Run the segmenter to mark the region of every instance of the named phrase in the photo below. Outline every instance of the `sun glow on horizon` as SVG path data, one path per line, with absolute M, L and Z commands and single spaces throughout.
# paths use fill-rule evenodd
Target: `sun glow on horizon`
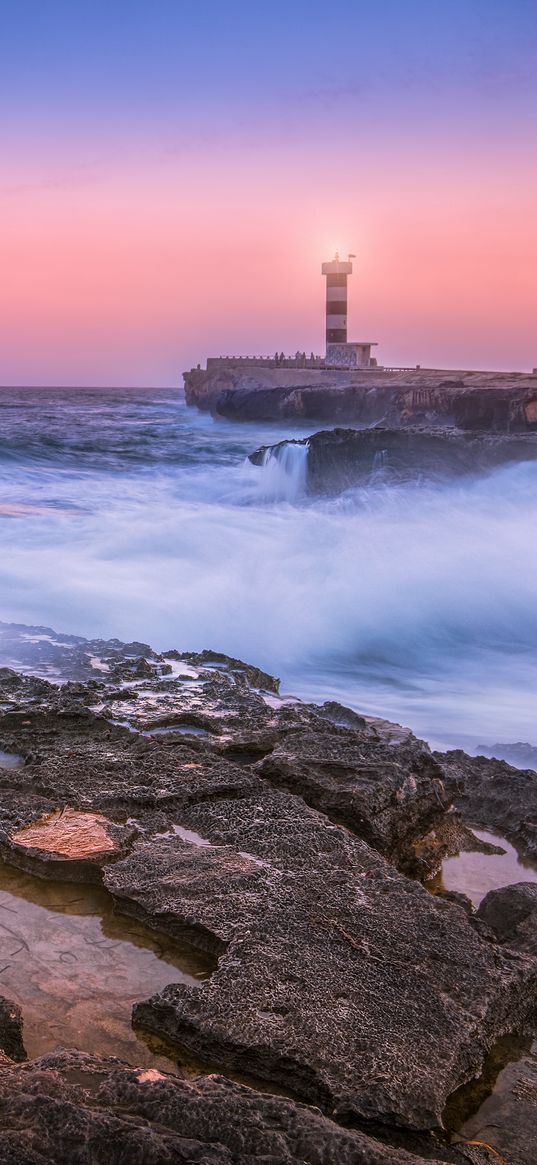
M 209 352 L 321 350 L 324 339 L 322 262 L 354 255 L 349 291 L 349 335 L 374 335 L 382 363 L 521 368 L 537 366 L 533 305 L 537 297 L 537 156 L 531 147 L 537 94 L 523 54 L 537 44 L 523 14 L 507 16 L 488 28 L 499 66 L 484 73 L 460 54 L 460 35 L 480 36 L 482 25 L 464 0 L 453 0 L 449 14 L 430 16 L 426 43 L 421 38 L 417 0 L 409 0 L 403 23 L 391 4 L 393 29 L 372 10 L 359 17 L 366 41 L 383 34 L 382 66 L 355 52 L 356 14 L 346 7 L 336 39 L 330 20 L 313 6 L 307 23 L 286 8 L 284 41 L 277 7 L 246 24 L 231 13 L 212 44 L 196 22 L 181 22 L 184 68 L 178 72 L 170 46 L 180 18 L 170 6 L 164 28 L 149 14 L 127 29 L 114 10 L 107 13 L 111 45 L 128 40 L 130 57 L 107 59 L 98 94 L 95 67 L 105 50 L 92 29 L 75 36 L 79 16 L 72 9 L 72 25 L 45 21 L 39 36 L 26 26 L 25 85 L 19 108 L 12 101 L 13 68 L 22 66 L 19 18 L 14 10 L 4 28 L 4 83 L 13 113 L 6 130 L 0 193 L 2 204 L 0 330 L 3 382 L 138 382 L 140 366 L 153 383 L 173 383 L 178 369 L 202 361 Z M 203 86 L 195 66 L 201 45 L 205 62 Z M 407 51 L 408 73 L 400 68 L 402 51 Z M 35 77 L 28 75 L 27 60 L 36 61 Z M 270 62 L 258 50 L 272 44 Z M 153 55 L 146 48 L 150 33 L 155 39 Z M 262 81 L 269 63 L 272 86 Z

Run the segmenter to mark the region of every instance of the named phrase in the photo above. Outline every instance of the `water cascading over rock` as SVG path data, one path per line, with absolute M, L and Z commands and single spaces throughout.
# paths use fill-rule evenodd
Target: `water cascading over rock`
M 288 441 L 264 450 L 261 462 L 262 475 L 260 485 L 260 492 L 266 500 L 294 502 L 306 494 L 307 484 L 309 446 L 307 442 L 298 442 Z

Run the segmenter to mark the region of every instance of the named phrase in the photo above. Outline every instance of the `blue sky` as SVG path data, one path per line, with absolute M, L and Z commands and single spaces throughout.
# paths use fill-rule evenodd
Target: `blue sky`
M 58 128 L 71 126 L 80 117 L 83 125 L 104 128 L 103 121 L 131 127 L 132 133 L 156 119 L 168 130 L 176 118 L 188 115 L 196 125 L 215 120 L 224 125 L 230 116 L 246 122 L 257 115 L 269 119 L 283 108 L 301 106 L 305 121 L 325 102 L 345 119 L 349 108 L 369 103 L 390 108 L 395 98 L 411 109 L 424 102 L 434 109 L 446 102 L 462 108 L 469 99 L 484 111 L 492 111 L 495 103 L 534 104 L 537 81 L 537 5 L 531 0 L 377 0 L 376 4 L 339 0 L 337 7 L 317 2 L 260 3 L 165 0 L 113 0 L 112 4 L 94 0 L 1 0 L 0 92 L 8 120 L 43 123 L 52 118 Z

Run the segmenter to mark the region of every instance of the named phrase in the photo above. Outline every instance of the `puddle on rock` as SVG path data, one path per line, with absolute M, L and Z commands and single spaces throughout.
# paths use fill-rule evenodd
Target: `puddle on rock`
M 443 1121 L 446 1127 L 463 1135 L 471 1129 L 478 1129 L 477 1117 L 485 1103 L 489 1104 L 495 1093 L 502 1091 L 502 1077 L 512 1069 L 514 1063 L 519 1061 L 531 1047 L 532 1039 L 511 1034 L 500 1038 L 486 1057 L 481 1075 L 463 1085 L 450 1096 L 443 1114 Z
M 165 839 L 177 836 L 188 843 L 198 847 L 216 849 L 225 847 L 211 842 L 196 832 L 185 828 L 175 823 L 170 829 L 165 832 L 156 834 L 157 839 Z M 281 872 L 275 869 L 270 863 L 246 851 L 236 850 L 237 855 L 261 868 L 267 869 L 279 874 Z
M 175 724 L 167 726 L 160 726 L 145 730 L 142 734 L 149 737 L 161 735 L 166 735 L 175 734 L 206 737 L 211 737 L 212 733 L 208 730 L 191 724 L 184 723 L 182 724 Z
M 24 758 L 16 754 L 0 750 L 0 769 L 6 769 L 11 770 L 24 766 Z
M 530 882 L 537 883 L 537 863 L 521 858 L 513 845 L 503 837 L 484 830 L 474 828 L 472 832 L 481 840 L 502 848 L 506 852 L 499 854 L 489 854 L 471 851 L 464 851 L 455 856 L 444 860 L 441 871 L 433 878 L 425 883 L 427 889 L 434 893 L 441 891 L 454 891 L 465 894 L 477 909 L 482 900 L 489 891 L 522 882 Z
M 158 839 L 165 839 L 177 836 L 190 844 L 204 848 L 217 848 L 211 842 L 195 832 L 187 829 L 175 824 L 168 830 L 162 833 L 158 833 L 154 836 Z
M 517 1058 L 503 1067 L 496 1079 L 493 1090 L 459 1129 L 459 1134 L 466 1140 L 482 1139 L 501 1154 L 500 1160 L 507 1162 L 518 1160 L 518 1153 L 515 1157 L 518 1136 L 517 1123 L 521 1122 L 520 1131 L 535 1135 L 536 1122 L 535 1109 L 535 1075 L 531 1071 L 537 1052 L 537 1044 L 527 1040 L 519 1049 Z
M 128 729 L 131 733 L 139 735 L 143 737 L 151 737 L 164 735 L 168 736 L 174 734 L 189 736 L 196 736 L 208 738 L 214 735 L 208 730 L 194 725 L 186 724 L 175 724 L 167 726 L 160 725 L 153 728 L 145 728 L 141 726 L 136 726 L 131 720 L 108 718 L 108 722 L 114 726 Z
M 443 1114 L 443 1123 L 450 1133 L 452 1144 L 471 1142 L 481 1143 L 489 1147 L 503 1161 L 508 1161 L 495 1146 L 509 1141 L 513 1132 L 511 1125 L 513 1117 L 510 1105 L 524 1079 L 524 1067 L 528 1062 L 526 1058 L 537 1052 L 537 1045 L 528 1037 L 512 1034 L 499 1039 L 485 1060 L 481 1076 L 462 1086 L 450 1097 Z
M 156 1056 L 135 1034 L 131 1026 L 131 1006 L 173 982 L 196 984 L 210 973 L 207 961 L 192 951 L 183 951 L 163 935 L 153 933 L 132 919 L 114 914 L 111 896 L 99 886 L 44 881 L 0 863 L 0 993 L 20 1004 L 24 1019 L 23 1039 L 30 1059 L 62 1046 L 106 1056 L 113 1055 L 139 1066 L 158 1067 Z M 160 1066 L 173 1072 L 174 1064 L 164 1059 Z

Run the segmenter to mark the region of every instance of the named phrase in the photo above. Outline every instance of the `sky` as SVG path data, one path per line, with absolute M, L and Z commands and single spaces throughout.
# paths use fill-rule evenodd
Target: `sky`
M 349 298 L 349 339 L 378 341 L 378 362 L 394 365 L 520 369 L 537 367 L 535 316 L 537 297 L 537 5 L 534 0 L 342 0 L 270 0 L 0 0 L 0 384 L 179 385 L 182 371 L 212 355 L 324 351 L 324 291 L 320 264 L 338 250 L 356 254 Z

